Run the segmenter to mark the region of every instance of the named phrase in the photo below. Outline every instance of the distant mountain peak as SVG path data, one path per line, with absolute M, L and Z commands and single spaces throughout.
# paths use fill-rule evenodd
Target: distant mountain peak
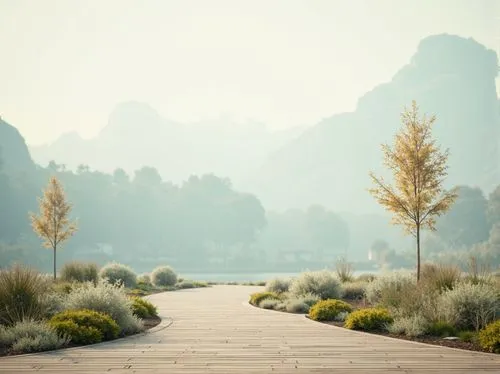
M 135 101 L 128 101 L 117 104 L 109 116 L 108 123 L 100 132 L 100 136 L 105 137 L 133 137 L 143 132 L 147 132 L 160 130 L 161 128 L 171 124 L 171 122 L 163 119 L 155 109 L 147 103 Z
M 377 86 L 359 98 L 355 112 L 330 117 L 309 128 L 300 136 L 270 157 L 253 180 L 255 192 L 266 206 L 276 209 L 283 209 L 290 206 L 303 207 L 319 200 L 330 209 L 364 212 L 374 211 L 378 208 L 365 189 L 370 186 L 369 171 L 384 172 L 380 144 L 390 142 L 400 126 L 400 113 L 416 99 L 422 113 L 437 115 L 437 121 L 434 134 L 442 148 L 450 148 L 450 174 L 446 181 L 447 185 L 475 183 L 487 192 L 497 185 L 500 174 L 499 159 L 500 116 L 495 81 L 498 71 L 498 58 L 495 52 L 488 49 L 473 39 L 447 34 L 428 36 L 421 41 L 411 60 L 396 73 L 390 81 Z
M 0 119 L 0 157 L 2 170 L 9 174 L 17 174 L 34 170 L 35 165 L 32 160 L 26 144 L 25 140 L 17 129 L 1 118 Z

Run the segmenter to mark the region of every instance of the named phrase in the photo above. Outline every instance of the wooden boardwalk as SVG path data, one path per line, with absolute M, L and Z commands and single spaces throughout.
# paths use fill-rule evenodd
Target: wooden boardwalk
M 219 373 L 414 373 L 500 373 L 500 355 L 477 353 L 415 343 L 350 331 L 310 321 L 303 316 L 258 309 L 247 304 L 248 294 L 261 288 L 238 286 L 217 286 L 212 288 L 180 291 L 154 295 L 149 298 L 159 306 L 160 313 L 164 319 L 161 325 L 146 334 L 91 346 L 37 354 L 0 358 L 0 373 L 14 373 L 40 371 L 55 373 Z

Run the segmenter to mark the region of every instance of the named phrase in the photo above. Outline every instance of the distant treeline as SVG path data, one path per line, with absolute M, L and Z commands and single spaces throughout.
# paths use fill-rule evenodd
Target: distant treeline
M 50 268 L 50 256 L 40 246 L 29 225 L 28 212 L 38 210 L 37 199 L 50 176 L 55 175 L 62 182 L 69 200 L 73 206 L 72 217 L 78 220 L 79 231 L 60 252 L 61 261 L 72 259 L 95 260 L 99 262 L 114 260 L 146 267 L 161 260 L 189 269 L 234 268 L 243 269 L 254 266 L 265 266 L 267 261 L 282 262 L 290 261 L 288 254 L 297 252 L 299 260 L 306 257 L 319 262 L 333 250 L 345 253 L 349 245 L 349 231 L 346 223 L 336 215 L 318 206 L 311 207 L 307 212 L 297 211 L 281 214 L 266 213 L 259 200 L 251 194 L 238 192 L 233 189 L 229 180 L 210 175 L 193 176 L 179 186 L 163 181 L 155 168 L 143 167 L 130 176 L 118 168 L 112 175 L 90 170 L 89 166 L 81 165 L 75 172 L 66 170 L 64 166 L 51 162 L 47 168 L 38 167 L 35 173 L 12 177 L 0 173 L 0 193 L 2 204 L 0 212 L 0 242 L 2 246 L 0 261 L 2 265 L 17 261 L 28 262 L 43 268 Z
M 163 181 L 157 170 L 151 167 L 143 167 L 130 176 L 120 168 L 109 174 L 91 170 L 88 166 L 82 165 L 75 171 L 66 170 L 64 166 L 51 162 L 46 168 L 38 167 L 34 173 L 12 176 L 0 172 L 0 267 L 15 262 L 29 263 L 47 271 L 51 267 L 51 256 L 41 245 L 29 226 L 28 212 L 38 210 L 37 200 L 51 175 L 57 176 L 64 186 L 69 200 L 73 205 L 72 218 L 78 219 L 79 231 L 59 253 L 60 263 L 70 260 L 91 260 L 102 263 L 114 260 L 133 265 L 139 271 L 159 262 L 167 262 L 184 271 L 298 271 L 308 267 L 330 266 L 340 256 L 357 261 L 366 269 L 375 265 L 410 266 L 414 263 L 412 248 L 395 248 L 381 236 L 370 248 L 353 248 L 351 228 L 341 216 L 320 206 L 312 206 L 306 210 L 290 210 L 282 213 L 266 212 L 256 195 L 234 191 L 229 180 L 212 175 L 193 176 L 179 186 Z M 465 256 L 474 253 L 492 257 L 497 264 L 500 251 L 500 189 L 496 190 L 487 200 L 480 189 L 463 186 L 460 190 L 460 198 L 450 212 L 439 220 L 437 233 L 428 236 L 423 246 L 426 257 Z M 368 253 L 371 248 L 373 261 L 368 261 Z

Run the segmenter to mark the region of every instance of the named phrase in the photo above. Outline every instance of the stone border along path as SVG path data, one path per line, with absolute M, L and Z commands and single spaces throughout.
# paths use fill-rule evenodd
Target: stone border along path
M 262 291 L 262 287 L 236 286 L 214 286 L 210 288 L 185 290 L 152 295 L 147 298 L 157 305 L 163 320 L 161 324 L 146 333 L 110 342 L 89 346 L 42 353 L 0 358 L 0 373 L 15 373 L 37 371 L 56 373 L 219 373 L 403 373 L 500 373 L 500 355 L 489 354 L 428 345 L 352 331 L 311 321 L 303 316 L 255 308 L 247 303 L 250 292 Z

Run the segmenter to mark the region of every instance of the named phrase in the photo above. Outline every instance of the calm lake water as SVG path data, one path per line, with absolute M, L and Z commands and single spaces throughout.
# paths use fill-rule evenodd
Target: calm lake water
M 224 273 L 184 273 L 180 272 L 179 276 L 186 279 L 201 281 L 228 282 L 247 282 L 264 281 L 275 278 L 289 278 L 297 276 L 300 272 L 290 273 L 262 273 L 246 274 Z M 355 271 L 354 274 L 356 276 L 367 273 L 376 274 L 377 270 L 371 271 Z

